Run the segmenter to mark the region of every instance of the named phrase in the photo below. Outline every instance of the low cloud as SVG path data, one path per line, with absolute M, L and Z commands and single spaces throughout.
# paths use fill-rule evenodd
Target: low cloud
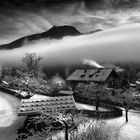
M 3 63 L 18 63 L 20 62 L 22 57 L 28 52 L 35 52 L 39 54 L 44 57 L 44 61 L 47 65 L 51 65 L 62 64 L 68 65 L 81 63 L 81 60 L 84 58 L 91 59 L 96 61 L 100 63 L 101 62 L 139 62 L 140 58 L 139 51 L 140 53 L 140 48 L 139 46 L 140 42 L 139 38 L 140 30 L 140 25 L 138 24 L 134 24 L 132 25 L 126 26 L 119 28 L 112 29 L 107 31 L 100 32 L 95 34 L 78 36 L 76 37 L 66 37 L 60 40 L 41 40 L 32 44 L 28 45 L 27 44 L 21 48 L 7 51 L 0 51 L 0 62 Z

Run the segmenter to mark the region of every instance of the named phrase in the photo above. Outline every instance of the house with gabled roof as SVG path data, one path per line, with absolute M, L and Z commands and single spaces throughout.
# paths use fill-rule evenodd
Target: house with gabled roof
M 78 83 L 88 83 L 92 82 L 102 84 L 108 84 L 106 83 L 110 84 L 109 83 L 113 85 L 115 81 L 119 79 L 119 75 L 118 74 L 114 69 L 108 68 L 100 68 L 96 69 L 78 69 L 73 72 L 67 79 L 67 80 L 70 84 L 74 85 Z

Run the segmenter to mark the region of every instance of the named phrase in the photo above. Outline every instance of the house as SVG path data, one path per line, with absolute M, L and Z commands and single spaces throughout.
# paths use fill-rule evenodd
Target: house
M 111 86 L 113 86 L 115 84 L 115 80 L 116 82 L 119 78 L 119 75 L 118 74 L 114 69 L 108 68 L 100 68 L 96 69 L 78 69 L 73 72 L 67 79 L 68 82 L 74 87 L 76 84 L 81 83 L 88 83 L 92 82 L 100 84 L 107 84 Z
M 36 94 L 32 97 L 29 99 L 23 99 L 21 102 L 21 107 L 19 112 L 19 116 L 24 116 L 38 114 L 42 111 L 44 112 L 45 111 L 46 113 L 50 113 L 56 111 L 62 111 L 75 110 L 76 108 L 76 106 L 74 98 L 72 94 L 68 94 L 68 90 L 67 93 L 67 95 L 64 94 L 67 91 L 61 91 L 61 92 L 63 95 L 58 96 L 54 97 L 40 95 L 36 95 Z

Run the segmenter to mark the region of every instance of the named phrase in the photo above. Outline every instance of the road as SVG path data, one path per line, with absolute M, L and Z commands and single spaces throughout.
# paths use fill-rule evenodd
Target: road
M 13 96 L 10 95 L 0 91 L 0 140 L 16 140 L 16 135 L 18 127 L 20 127 L 22 125 L 24 117 L 17 117 L 17 115 L 20 105 L 20 100 L 19 100 Z
M 139 134 L 140 126 L 140 113 L 132 111 L 129 112 L 128 121 L 128 123 L 125 123 L 125 113 L 123 110 L 123 116 L 118 118 L 107 120 L 108 125 L 109 123 L 113 128 L 113 126 L 117 129 L 118 133 L 118 135 L 119 135 L 117 140 L 140 140 L 140 132 Z M 116 140 L 115 138 L 114 140 Z

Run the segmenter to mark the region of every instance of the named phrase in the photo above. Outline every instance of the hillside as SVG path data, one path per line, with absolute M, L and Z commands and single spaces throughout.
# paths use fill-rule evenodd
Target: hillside
M 75 36 L 83 34 L 81 33 L 75 28 L 71 26 L 53 26 L 52 28 L 45 32 L 37 34 L 35 34 L 23 37 L 12 42 L 8 44 L 0 45 L 0 50 L 7 49 L 13 49 L 21 47 L 25 42 L 38 41 L 36 40 L 45 39 L 60 39 L 64 37 L 65 36 Z

